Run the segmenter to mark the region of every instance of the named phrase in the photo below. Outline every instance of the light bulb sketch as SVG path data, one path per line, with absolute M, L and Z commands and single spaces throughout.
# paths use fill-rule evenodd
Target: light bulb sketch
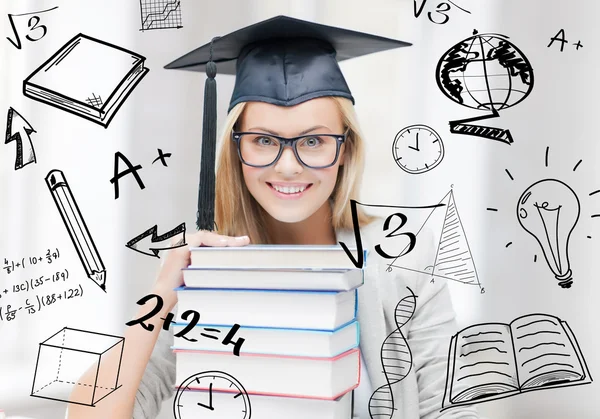
M 569 261 L 568 247 L 571 234 L 579 220 L 580 210 L 580 202 L 574 191 L 567 184 L 555 179 L 545 179 L 532 184 L 519 198 L 517 206 L 517 218 L 521 226 L 536 239 L 541 248 L 548 265 L 563 288 L 570 288 L 573 282 Z

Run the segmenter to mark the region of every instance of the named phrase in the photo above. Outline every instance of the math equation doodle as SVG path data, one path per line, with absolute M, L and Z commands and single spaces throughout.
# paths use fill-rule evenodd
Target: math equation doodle
M 30 396 L 89 406 L 93 406 L 116 390 L 121 387 L 118 382 L 124 343 L 123 337 L 65 327 L 40 344 L 32 388 Z
M 25 37 L 28 41 L 33 42 L 38 41 L 46 35 L 48 30 L 46 25 L 40 24 L 41 20 L 39 15 L 57 9 L 58 5 L 49 9 L 26 13 L 18 14 L 8 14 L 9 21 L 16 40 L 14 41 L 9 37 L 6 39 L 16 48 L 20 50 L 22 46 L 21 40 L 15 22 L 14 17 L 18 17 L 31 16 L 27 22 L 28 33 Z
M 140 0 L 141 31 L 147 30 L 158 29 L 182 28 L 181 4 L 181 0 Z
M 471 12 L 450 0 L 447 0 L 437 3 L 436 9 L 427 13 L 428 18 L 432 23 L 439 24 L 444 24 L 449 21 L 450 17 L 447 13 L 451 11 L 453 6 L 464 13 L 471 14 Z M 413 0 L 414 17 L 418 19 L 428 1 L 429 0 Z
M 480 111 L 488 111 L 487 115 L 453 121 L 450 121 L 450 133 L 470 135 L 511 144 L 513 140 L 510 130 L 469 124 L 472 122 L 499 117 L 499 111 L 517 105 L 531 93 L 534 83 L 533 69 L 528 59 L 504 34 L 479 34 L 476 29 L 472 36 L 451 47 L 441 58 L 436 67 L 436 80 L 439 88 L 449 99 L 463 106 Z
M 524 392 L 592 383 L 592 378 L 575 336 L 566 322 L 554 316 L 546 314 L 535 313 L 518 317 L 509 324 L 495 323 L 483 323 L 467 327 L 452 337 L 449 348 L 446 387 L 441 411 L 456 406 L 484 402 L 513 396 Z

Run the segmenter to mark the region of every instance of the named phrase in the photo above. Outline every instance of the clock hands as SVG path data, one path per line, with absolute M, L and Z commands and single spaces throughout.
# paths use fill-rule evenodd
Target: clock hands
M 416 138 L 416 148 L 411 146 L 409 146 L 407 147 L 416 151 L 420 151 L 419 146 L 419 134 L 417 131 Z
M 197 404 L 212 411 L 214 411 L 214 407 L 212 405 L 212 383 L 210 383 L 209 388 L 209 404 L 208 406 L 199 402 Z

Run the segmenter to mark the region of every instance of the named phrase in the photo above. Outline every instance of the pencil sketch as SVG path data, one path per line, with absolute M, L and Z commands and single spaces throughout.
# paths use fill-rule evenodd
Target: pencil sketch
M 33 42 L 40 40 L 46 35 L 48 30 L 46 25 L 39 25 L 41 19 L 38 15 L 57 9 L 60 6 L 56 6 L 48 9 L 19 14 L 8 14 L 8 18 L 14 35 L 16 40 L 14 41 L 9 37 L 6 39 L 16 48 L 20 50 L 22 46 L 21 40 L 19 36 L 19 32 L 16 27 L 14 17 L 31 16 L 28 21 L 27 25 L 29 32 L 25 37 L 28 41 Z
M 479 287 L 482 294 L 485 291 L 480 282 L 466 234 L 455 202 L 454 193 L 452 188 L 431 211 L 424 222 L 416 233 L 417 243 L 413 252 L 394 259 L 388 266 L 392 268 L 397 268 L 431 275 L 431 282 L 435 282 L 436 278 L 441 278 Z M 440 231 L 434 255 L 426 249 L 418 248 L 419 234 L 425 228 L 435 232 Z M 430 258 L 431 264 L 423 267 L 420 261 L 423 257 Z
M 185 238 L 185 230 L 186 232 L 185 221 L 171 230 L 157 236 L 157 224 L 128 241 L 125 246 L 142 254 L 159 258 L 159 251 L 164 250 L 185 246 L 186 245 Z M 171 239 L 173 244 L 169 244 L 169 239 Z M 174 238 L 179 235 L 181 237 Z
M 518 317 L 509 324 L 497 323 L 483 323 L 467 327 L 452 337 L 449 348 L 446 387 L 441 411 L 455 406 L 477 403 L 509 397 L 523 392 L 592 383 L 587 365 L 575 336 L 566 322 L 554 316 L 546 314 L 535 313 Z
M 40 344 L 35 370 L 34 378 L 30 396 L 89 406 L 94 406 L 100 401 L 116 390 L 121 387 L 118 382 L 124 343 L 124 337 L 110 335 L 65 327 Z
M 499 117 L 499 111 L 517 105 L 531 93 L 534 83 L 533 69 L 528 59 L 504 34 L 480 34 L 475 30 L 472 36 L 451 47 L 438 62 L 436 69 L 436 81 L 441 91 L 451 100 L 463 106 L 478 110 L 489 111 L 487 115 L 454 121 L 450 121 L 450 133 L 470 135 L 510 144 L 514 141 L 509 130 L 500 128 L 472 125 L 471 122 Z
M 36 163 L 36 155 L 30 135 L 36 131 L 32 127 L 29 122 L 24 119 L 18 112 L 11 107 L 9 107 L 7 118 L 5 145 L 13 141 L 16 143 L 15 170 L 21 169 L 26 165 L 30 163 Z
M 156 29 L 182 28 L 181 4 L 181 0 L 140 0 L 140 5 L 141 31 Z
M 403 380 L 409 373 L 412 367 L 412 357 L 410 349 L 401 329 L 412 317 L 414 313 L 416 305 L 416 297 L 411 289 L 407 287 L 410 295 L 403 298 L 399 301 L 395 309 L 395 318 L 396 328 L 391 334 L 387 336 L 382 345 L 380 354 L 383 371 L 387 383 L 375 390 L 369 401 L 369 412 L 372 419 L 378 419 L 383 417 L 392 418 L 395 409 L 392 386 Z
M 213 417 L 236 419 L 251 419 L 251 406 L 250 399 L 243 385 L 235 378 L 229 374 L 222 371 L 203 371 L 186 378 L 178 387 L 173 404 L 173 411 L 175 419 L 185 419 L 205 417 L 208 409 Z
M 399 131 L 394 139 L 392 146 L 392 154 L 395 162 L 401 169 L 410 174 L 417 174 L 424 173 L 431 170 L 441 163 L 444 156 L 444 146 L 441 138 L 436 131 L 425 125 L 421 125 L 417 124 L 406 127 Z
M 145 57 L 123 48 L 80 33 L 70 40 L 46 61 L 31 73 L 23 82 L 23 92 L 25 96 L 89 120 L 107 128 L 115 114 L 133 90 L 149 71 L 145 66 Z
M 50 171 L 45 178 L 46 183 L 79 257 L 88 277 L 106 293 L 106 270 L 95 244 L 63 172 L 55 169 Z

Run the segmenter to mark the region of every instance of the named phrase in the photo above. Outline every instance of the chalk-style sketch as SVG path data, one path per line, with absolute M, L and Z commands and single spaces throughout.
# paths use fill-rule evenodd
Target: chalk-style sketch
M 436 167 L 442 160 L 444 156 L 444 146 L 441 138 L 436 131 L 425 125 L 421 125 L 417 124 L 406 127 L 399 131 L 395 137 L 392 146 L 392 154 L 395 162 L 401 169 L 410 174 L 417 174 L 424 173 Z
M 140 0 L 140 5 L 141 31 L 156 29 L 182 28 L 181 4 L 181 0 Z
M 563 52 L 565 44 L 569 42 L 565 38 L 565 33 L 564 29 L 560 29 L 556 34 L 556 35 L 550 38 L 550 42 L 547 46 L 549 49 L 554 43 L 555 42 L 560 42 L 560 52 Z M 576 43 L 573 43 L 574 47 L 575 47 L 576 51 L 579 51 L 579 48 L 583 48 L 583 45 L 579 39 Z
M 16 48 L 20 50 L 22 46 L 21 40 L 19 36 L 19 32 L 16 27 L 14 17 L 31 16 L 28 20 L 27 26 L 30 32 L 25 37 L 28 41 L 33 42 L 40 40 L 46 35 L 48 30 L 46 25 L 40 25 L 41 18 L 38 15 L 57 9 L 58 6 L 55 7 L 38 11 L 19 14 L 8 14 L 8 18 L 14 35 L 16 40 L 14 41 L 9 37 L 6 38 Z
M 211 417 L 237 419 L 251 419 L 251 406 L 249 397 L 245 389 L 239 381 L 226 372 L 216 371 L 204 371 L 193 375 L 184 380 L 179 386 L 173 402 L 173 411 L 175 419 L 186 419 L 206 417 L 210 410 Z
M 125 246 L 133 250 L 146 255 L 159 258 L 159 252 L 162 250 L 166 250 L 184 246 L 186 245 L 185 236 L 186 229 L 185 222 L 183 222 L 171 230 L 157 236 L 158 225 L 156 224 L 147 230 L 127 242 Z M 171 238 L 179 236 L 173 245 L 169 244 Z
M 93 406 L 116 390 L 121 387 L 118 382 L 124 343 L 123 337 L 93 332 L 65 327 L 40 344 L 36 363 L 34 379 L 30 396 L 89 406 Z
M 533 236 L 541 248 L 547 263 L 562 288 L 570 288 L 573 282 L 568 250 L 570 237 L 579 219 L 580 213 L 580 202 L 574 191 L 565 183 L 556 179 L 544 179 L 534 183 L 525 190 L 518 201 L 516 211 L 518 220 L 523 229 Z
M 23 92 L 25 96 L 89 120 L 107 128 L 115 114 L 133 90 L 149 71 L 145 66 L 145 57 L 124 48 L 81 34 L 76 35 L 24 80 L 23 85 Z
M 444 1 L 435 3 L 436 9 L 427 13 L 429 19 L 432 23 L 439 24 L 444 24 L 448 22 L 450 18 L 447 12 L 451 11 L 453 6 L 462 11 L 468 14 L 471 14 L 471 12 L 462 7 L 459 6 L 454 2 L 450 0 L 446 0 Z M 420 16 L 428 0 L 413 0 L 414 17 L 417 18 Z M 436 13 L 435 17 L 438 19 L 434 19 L 434 13 Z
M 510 144 L 514 141 L 509 130 L 500 128 L 472 125 L 472 122 L 498 117 L 501 110 L 517 105 L 531 93 L 534 83 L 534 75 L 532 67 L 528 59 L 504 34 L 480 34 L 475 30 L 472 36 L 455 45 L 443 54 L 436 67 L 436 80 L 439 88 L 449 99 L 465 107 L 490 112 L 486 115 L 454 121 L 450 121 L 450 133 L 476 136 Z
M 88 277 L 106 293 L 106 270 L 95 244 L 63 172 L 55 169 L 50 171 L 45 178 L 46 183 L 79 257 Z
M 393 386 L 403 380 L 409 373 L 412 368 L 412 357 L 411 352 L 405 337 L 401 329 L 413 316 L 416 306 L 416 297 L 411 289 L 407 287 L 410 295 L 401 299 L 396 306 L 394 315 L 395 317 L 396 329 L 391 334 L 387 336 L 382 345 L 380 354 L 383 370 L 387 383 L 376 389 L 369 400 L 369 414 L 372 419 L 388 418 L 392 418 L 396 409 L 393 394 Z
M 480 282 L 465 231 L 455 202 L 454 193 L 452 188 L 432 210 L 416 233 L 417 238 L 414 250 L 395 259 L 389 264 L 389 268 L 398 268 L 421 273 L 429 274 L 433 283 L 437 277 L 479 287 L 482 293 L 486 292 Z M 434 232 L 441 231 L 434 254 L 424 248 L 419 248 L 419 233 L 426 227 Z M 430 258 L 432 264 L 425 266 L 419 265 L 423 257 Z
M 566 322 L 554 316 L 546 314 L 535 313 L 518 317 L 509 324 L 497 323 L 483 323 L 467 327 L 452 337 L 449 348 L 446 386 L 442 410 L 465 404 L 471 404 L 509 397 L 523 392 L 592 383 L 592 378 L 575 336 Z
M 30 163 L 36 163 L 36 157 L 35 152 L 30 135 L 35 132 L 36 132 L 27 120 L 26 120 L 15 110 L 11 107 L 9 107 L 7 118 L 5 144 L 8 144 L 14 141 L 16 145 L 15 170 L 21 169 L 26 165 Z

